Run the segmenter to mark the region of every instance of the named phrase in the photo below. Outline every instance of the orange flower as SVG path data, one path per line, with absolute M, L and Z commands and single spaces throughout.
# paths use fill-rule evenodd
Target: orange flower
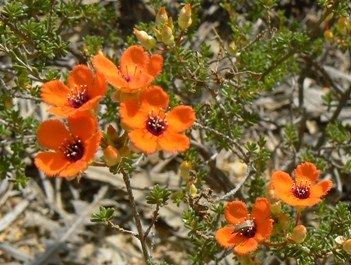
M 123 54 L 120 59 L 120 66 L 118 67 L 111 61 L 102 55 L 97 55 L 93 57 L 93 64 L 96 69 L 104 74 L 108 82 L 119 91 L 126 93 L 135 93 L 143 90 L 153 82 L 158 74 L 162 71 L 163 61 L 163 57 L 156 53 L 149 58 L 148 52 L 144 52 L 143 46 L 130 46 Z
M 40 126 L 38 130 L 38 140 L 39 144 L 53 151 L 39 153 L 35 159 L 35 165 L 47 175 L 50 176 L 58 175 L 60 177 L 72 177 L 83 171 L 87 168 L 90 161 L 94 159 L 94 156 L 99 146 L 102 135 L 102 131 L 97 131 L 98 123 L 96 118 L 87 112 L 80 112 L 75 115 L 68 117 L 68 121 L 69 131 L 61 120 L 53 119 L 44 121 Z
M 148 154 L 154 153 L 158 150 L 163 150 L 167 152 L 182 152 L 189 148 L 190 140 L 183 132 L 191 127 L 195 120 L 195 112 L 191 107 L 182 105 L 174 108 L 169 112 L 165 113 L 169 103 L 169 96 L 163 91 L 161 87 L 155 86 L 151 87 L 142 92 L 139 99 L 128 100 L 121 103 L 119 111 L 121 116 L 122 122 L 131 129 L 128 135 L 132 143 L 140 150 Z
M 225 208 L 225 217 L 228 222 L 234 226 L 227 226 L 219 229 L 216 233 L 215 238 L 220 245 L 226 248 L 234 247 L 234 252 L 240 255 L 248 254 L 250 252 L 255 251 L 258 247 L 258 242 L 264 241 L 271 235 L 273 227 L 274 219 L 269 219 L 270 213 L 270 207 L 266 198 L 258 198 L 254 204 L 252 210 L 252 214 L 250 215 L 244 202 L 238 201 L 229 202 Z
M 94 108 L 105 94 L 107 90 L 107 83 L 103 73 L 97 73 L 94 78 L 93 73 L 86 65 L 78 65 L 73 69 L 68 78 L 68 86 L 67 86 L 59 80 L 50 81 L 44 84 L 41 90 L 41 96 L 43 101 L 47 103 L 56 106 L 51 108 L 47 111 L 60 117 L 67 117 L 81 111 L 86 111 Z
M 273 185 L 276 196 L 282 200 L 287 204 L 292 206 L 304 208 L 308 206 L 312 206 L 316 204 L 321 201 L 321 197 L 327 194 L 327 193 L 331 188 L 333 184 L 331 180 L 324 180 L 314 185 L 319 177 L 319 172 L 314 164 L 310 162 L 306 162 L 299 165 L 294 171 L 295 175 L 295 180 L 292 179 L 289 174 L 284 172 L 280 171 L 273 173 L 271 181 L 272 185 Z

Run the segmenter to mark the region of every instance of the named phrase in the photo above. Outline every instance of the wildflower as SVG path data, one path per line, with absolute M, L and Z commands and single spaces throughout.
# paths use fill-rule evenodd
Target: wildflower
M 218 243 L 225 248 L 234 247 L 234 252 L 240 255 L 244 255 L 256 250 L 258 247 L 258 243 L 267 239 L 271 235 L 273 227 L 273 219 L 269 219 L 270 209 L 267 199 L 263 198 L 258 198 L 254 204 L 252 210 L 252 214 L 250 215 L 244 202 L 240 201 L 229 202 L 225 208 L 225 217 L 228 222 L 234 226 L 230 226 L 224 227 L 218 230 L 215 236 Z
M 272 177 L 271 182 L 274 188 L 275 195 L 285 202 L 286 204 L 297 207 L 304 208 L 308 206 L 312 206 L 316 204 L 321 201 L 321 197 L 327 194 L 327 193 L 331 188 L 333 184 L 331 180 L 324 180 L 316 184 L 315 183 L 319 177 L 319 172 L 314 164 L 309 162 L 305 162 L 298 166 L 295 170 L 295 181 L 287 173 L 280 171 L 273 173 Z
M 187 28 L 192 24 L 191 11 L 191 6 L 190 4 L 186 4 L 180 11 L 178 19 L 178 22 L 179 26 L 183 29 Z
M 167 113 L 165 112 L 169 103 L 169 96 L 163 91 L 161 87 L 156 86 L 152 86 L 142 92 L 139 99 L 128 100 L 121 103 L 119 111 L 121 116 L 122 121 L 130 130 L 128 135 L 132 143 L 135 147 L 148 154 L 152 154 L 158 150 L 163 150 L 167 152 L 181 152 L 189 148 L 190 140 L 183 132 L 191 127 L 195 120 L 195 111 L 189 106 L 177 106 Z
M 294 228 L 290 238 L 295 242 L 298 243 L 303 243 L 307 235 L 307 230 L 305 226 L 303 225 L 299 225 Z
M 93 64 L 96 69 L 104 74 L 108 82 L 118 91 L 126 93 L 135 93 L 143 90 L 153 82 L 156 76 L 161 72 L 163 64 L 163 57 L 156 53 L 149 58 L 148 53 L 144 51 L 143 47 L 134 45 L 128 48 L 123 54 L 120 59 L 120 66 L 118 67 L 111 61 L 103 55 L 95 55 L 93 58 Z
M 60 120 L 54 119 L 44 121 L 39 127 L 38 132 L 38 140 L 39 144 L 54 151 L 42 152 L 35 157 L 35 165 L 47 175 L 50 176 L 56 176 L 70 178 L 85 170 L 88 166 L 89 162 L 93 159 L 98 148 L 102 137 L 102 132 L 97 130 L 98 124 L 97 119 L 92 115 L 86 112 L 80 112 L 75 115 L 67 117 L 69 130 Z
M 105 94 L 107 90 L 107 83 L 103 73 L 97 73 L 94 78 L 92 71 L 85 65 L 78 65 L 73 69 L 68 78 L 68 86 L 59 80 L 55 80 L 45 83 L 41 89 L 41 97 L 43 101 L 53 106 L 47 111 L 60 117 L 67 117 L 76 113 L 93 109 Z

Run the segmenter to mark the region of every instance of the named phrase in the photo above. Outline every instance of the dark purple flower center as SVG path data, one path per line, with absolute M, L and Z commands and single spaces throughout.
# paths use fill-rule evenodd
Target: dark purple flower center
M 306 181 L 300 181 L 299 183 L 295 182 L 292 187 L 292 192 L 296 198 L 303 199 L 309 198 L 310 196 L 310 183 L 309 183 Z
M 160 136 L 166 129 L 168 125 L 167 119 L 166 118 L 166 114 L 165 114 L 161 117 L 160 115 L 156 115 L 152 110 L 151 112 L 149 112 L 147 121 L 146 122 L 146 129 L 152 134 L 156 136 Z M 160 113 L 162 111 L 161 107 L 160 109 Z
M 71 107 L 74 108 L 78 108 L 85 104 L 85 103 L 89 101 L 90 98 L 89 97 L 87 89 L 87 85 L 80 85 L 80 86 L 79 90 L 77 85 L 75 85 L 74 88 L 71 89 L 71 94 L 68 94 L 68 101 Z
M 241 223 L 237 224 L 234 230 L 235 234 L 237 232 L 239 232 L 241 236 L 242 235 L 246 237 L 247 238 L 251 238 L 255 236 L 256 230 L 255 222 L 251 219 L 249 219 Z
M 60 148 L 59 148 L 62 153 L 63 151 L 63 153 L 67 159 L 73 162 L 75 162 L 79 160 L 83 157 L 84 151 L 84 147 L 81 141 L 77 136 L 76 139 L 76 140 L 72 142 L 66 139 L 65 138 L 65 142 L 61 144 Z

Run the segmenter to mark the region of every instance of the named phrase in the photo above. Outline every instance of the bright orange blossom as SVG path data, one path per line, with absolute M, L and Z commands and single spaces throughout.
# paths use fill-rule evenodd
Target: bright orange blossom
M 96 69 L 104 74 L 108 82 L 118 91 L 125 93 L 136 93 L 143 90 L 153 82 L 158 74 L 162 71 L 163 62 L 163 58 L 160 54 L 155 54 L 149 57 L 148 53 L 144 51 L 143 47 L 134 45 L 125 50 L 120 59 L 120 66 L 118 67 L 110 60 L 102 55 L 95 55 L 93 58 L 93 64 Z
M 47 175 L 52 176 L 58 175 L 60 177 L 64 177 L 68 178 L 76 175 L 87 168 L 90 161 L 92 161 L 99 146 L 102 135 L 102 131 L 97 131 L 98 125 L 97 119 L 92 115 L 86 112 L 80 112 L 76 114 L 68 117 L 68 121 L 69 131 L 64 123 L 56 119 L 45 120 L 39 127 L 38 132 L 38 140 L 39 144 L 54 151 L 42 152 L 35 157 L 35 165 Z
M 107 90 L 107 83 L 103 73 L 97 73 L 94 78 L 93 73 L 86 65 L 78 65 L 73 69 L 68 78 L 68 86 L 59 80 L 55 80 L 45 83 L 41 89 L 41 97 L 43 101 L 53 106 L 47 111 L 60 117 L 67 117 L 81 111 L 86 111 L 94 108 L 105 94 Z
M 304 208 L 308 206 L 312 206 L 316 204 L 321 201 L 321 197 L 327 194 L 331 188 L 333 184 L 331 180 L 324 180 L 316 184 L 315 183 L 319 177 L 319 172 L 314 164 L 310 162 L 306 162 L 299 165 L 294 171 L 295 175 L 295 180 L 292 179 L 289 174 L 284 172 L 280 171 L 273 173 L 272 177 L 271 182 L 274 188 L 275 195 L 289 205 L 297 207 Z
M 258 243 L 269 238 L 272 232 L 274 220 L 269 218 L 270 214 L 270 207 L 268 201 L 264 198 L 257 198 L 253 206 L 251 216 L 248 212 L 246 204 L 241 201 L 237 201 L 229 202 L 225 207 L 225 219 L 233 226 L 227 226 L 219 229 L 216 233 L 215 238 L 220 245 L 226 248 L 234 247 L 234 252 L 240 255 L 244 255 L 256 250 L 258 247 Z
M 195 120 L 195 111 L 189 106 L 180 105 L 174 108 L 169 112 L 165 113 L 169 103 L 169 98 L 162 88 L 157 86 L 152 86 L 142 92 L 139 99 L 128 100 L 121 103 L 119 111 L 121 116 L 122 121 L 126 126 L 130 128 L 129 137 L 132 143 L 139 149 L 147 154 L 151 154 L 159 150 L 163 150 L 167 152 L 182 152 L 189 148 L 190 140 L 183 132 L 191 127 Z

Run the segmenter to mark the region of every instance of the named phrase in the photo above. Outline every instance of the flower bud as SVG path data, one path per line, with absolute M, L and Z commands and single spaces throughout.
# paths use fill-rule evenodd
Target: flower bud
M 156 47 L 156 41 L 153 37 L 148 35 L 145 31 L 138 31 L 138 30 L 134 28 L 134 31 L 138 39 L 143 47 L 147 50 L 149 50 Z
M 339 33 L 341 33 L 345 31 L 346 31 L 347 26 L 347 22 L 346 17 L 340 17 L 337 22 L 336 24 L 336 28 Z
M 103 155 L 104 153 L 104 159 L 106 163 L 107 166 L 113 166 L 120 162 L 121 158 L 119 153 L 117 149 L 110 145 L 104 150 Z
M 228 53 L 232 56 L 237 56 L 238 47 L 235 42 L 231 42 L 229 46 L 229 48 Z
M 164 8 L 163 6 L 159 11 L 156 16 L 156 26 L 159 30 L 160 29 L 168 22 L 168 16 L 166 10 L 165 6 Z
M 174 38 L 173 33 L 171 29 L 168 25 L 164 25 L 163 29 L 162 30 L 161 36 L 162 38 L 162 42 L 166 44 L 166 45 L 170 45 L 174 43 Z
M 191 184 L 189 188 L 189 191 L 191 195 L 196 195 L 198 190 L 197 189 L 195 185 L 193 184 Z
M 276 214 L 280 213 L 282 207 L 281 205 L 281 201 L 276 201 L 278 202 L 270 203 L 270 208 L 272 213 L 276 215 Z
M 173 33 L 174 29 L 174 25 L 172 17 L 169 17 L 168 20 L 167 24 L 170 28 L 172 31 Z
M 307 230 L 305 226 L 303 225 L 299 225 L 294 228 L 290 238 L 295 242 L 298 243 L 302 243 L 305 239 L 307 235 Z
M 178 23 L 181 28 L 184 29 L 188 28 L 192 23 L 191 12 L 191 6 L 190 4 L 186 4 L 180 11 L 178 19 Z
M 109 126 L 108 124 L 106 135 L 107 133 L 107 140 L 110 145 L 112 145 L 118 142 L 119 138 L 119 137 L 118 133 L 114 127 L 110 124 Z
M 280 201 L 280 200 L 275 194 L 275 193 L 272 182 L 270 182 L 267 188 L 266 194 L 266 198 L 270 204 L 272 204 L 278 201 Z
M 291 221 L 288 216 L 284 213 L 280 213 L 278 216 L 278 224 L 281 232 L 286 233 L 289 228 L 290 228 L 291 222 Z
M 162 41 L 162 36 L 161 32 L 157 29 L 156 28 L 152 28 L 155 34 L 158 41 Z
M 351 255 L 351 239 L 349 239 L 345 241 L 343 245 L 343 249 L 347 254 Z
M 188 179 L 190 179 L 190 171 L 192 168 L 191 163 L 188 161 L 184 161 L 180 164 L 179 168 L 180 172 L 180 176 L 183 178 Z
M 351 31 L 351 17 L 350 15 L 347 21 L 347 30 L 350 31 Z
M 334 37 L 333 33 L 329 30 L 326 30 L 324 33 L 325 40 L 330 43 L 332 43 L 334 41 Z

